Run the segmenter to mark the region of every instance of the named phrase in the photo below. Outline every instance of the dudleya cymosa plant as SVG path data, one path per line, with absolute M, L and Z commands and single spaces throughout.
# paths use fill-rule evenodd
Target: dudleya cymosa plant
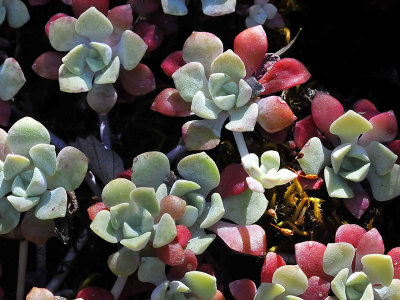
M 20 66 L 16 60 L 12 58 L 7 58 L 4 63 L 0 65 L 0 100 L 6 101 L 12 99 L 26 82 L 26 80 L 22 70 Z
M 28 22 L 30 18 L 28 10 L 26 6 L 23 1 L 19 0 L 0 0 L 0 26 L 4 21 L 7 17 L 8 25 L 13 28 L 18 28 L 22 26 L 27 22 Z
M 25 117 L 14 124 L 7 133 L 1 129 L 0 134 L 0 160 L 0 208 L 0 234 L 8 233 L 18 225 L 21 213 L 31 211 L 38 220 L 50 220 L 65 217 L 67 209 L 67 191 L 72 191 L 80 185 L 86 174 L 88 163 L 86 156 L 80 151 L 72 147 L 65 147 L 56 155 L 55 147 L 50 144 L 50 135 L 46 128 L 39 122 L 29 117 Z
M 264 152 L 261 156 L 261 165 L 259 165 L 259 159 L 257 155 L 253 153 L 251 153 L 243 157 L 242 158 L 242 164 L 245 171 L 250 175 L 245 179 L 250 189 L 255 192 L 263 193 L 265 189 L 270 189 L 278 185 L 282 185 L 288 183 L 296 178 L 297 178 L 298 174 L 285 168 L 279 170 L 280 164 L 280 157 L 278 152 L 273 150 Z
M 203 13 L 210 16 L 221 16 L 235 12 L 236 0 L 218 1 L 205 0 L 201 0 Z M 188 11 L 186 4 L 184 0 L 161 0 L 162 7 L 165 14 L 180 16 L 187 15 Z
M 351 110 L 337 118 L 330 126 L 329 131 L 331 135 L 335 135 L 340 138 L 341 144 L 332 151 L 325 148 L 322 144 L 320 139 L 316 137 L 311 138 L 306 144 L 301 151 L 304 157 L 297 159 L 303 171 L 307 174 L 317 174 L 324 168 L 324 175 L 328 193 L 331 197 L 342 198 L 351 198 L 355 197 L 355 189 L 357 189 L 357 183 L 361 182 L 366 178 L 370 184 L 373 196 L 377 201 L 384 201 L 392 199 L 400 194 L 400 190 L 398 181 L 400 169 L 399 165 L 395 164 L 397 156 L 384 145 L 376 141 L 372 141 L 366 145 L 360 143 L 360 135 L 365 134 L 373 129 L 373 125 L 369 121 L 359 114 Z
M 73 93 L 89 92 L 87 98 L 89 106 L 99 113 L 106 113 L 113 107 L 117 99 L 117 94 L 113 85 L 117 80 L 120 73 L 135 69 L 147 50 L 147 46 L 140 36 L 128 29 L 132 23 L 132 12 L 129 4 L 117 7 L 110 11 L 107 18 L 94 7 L 90 7 L 78 17 L 60 16 L 51 22 L 49 28 L 49 40 L 55 50 L 68 52 L 62 59 L 63 64 L 60 66 L 58 79 L 61 91 Z M 37 65 L 44 62 L 37 61 Z

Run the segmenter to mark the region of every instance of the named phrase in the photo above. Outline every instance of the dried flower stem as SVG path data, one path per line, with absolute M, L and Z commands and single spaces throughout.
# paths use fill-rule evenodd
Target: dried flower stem
M 26 240 L 24 240 L 20 242 L 19 249 L 19 259 L 18 272 L 17 287 L 16 300 L 24 300 L 25 284 L 26 266 L 27 262 L 28 248 L 29 242 Z
M 242 132 L 236 132 L 234 131 L 232 132 L 237 146 L 240 156 L 243 157 L 248 154 L 249 154 L 246 143 L 244 139 L 243 134 Z

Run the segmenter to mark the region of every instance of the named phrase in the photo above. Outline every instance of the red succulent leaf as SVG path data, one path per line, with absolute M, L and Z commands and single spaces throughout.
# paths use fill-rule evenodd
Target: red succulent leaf
M 252 280 L 248 279 L 240 279 L 242 280 L 237 280 L 230 283 L 229 286 L 230 291 L 232 295 L 235 300 L 253 300 L 257 291 L 256 285 L 255 284 Z
M 75 16 L 78 17 L 85 11 L 91 7 L 94 6 L 94 7 L 105 15 L 107 15 L 107 14 L 109 7 L 109 0 L 72 0 L 72 9 Z
M 304 190 L 318 190 L 322 185 L 324 181 L 322 177 L 319 177 L 315 179 L 310 179 L 303 176 L 298 176 L 297 179 Z M 306 174 L 301 170 L 297 172 L 299 173 L 297 174 L 304 175 Z
M 361 258 L 365 255 L 370 254 L 384 254 L 384 245 L 383 240 L 380 234 L 377 229 L 373 228 L 362 236 L 360 240 L 357 245 L 355 265 L 355 271 L 359 271 L 362 270 Z
M 98 212 L 100 212 L 102 210 L 109 210 L 103 202 L 98 202 L 88 208 L 87 211 L 90 219 L 93 221 Z
M 214 268 L 209 264 L 202 264 L 198 266 L 197 270 L 201 272 L 206 273 L 210 275 L 215 277 Z
M 241 193 L 245 191 L 248 187 L 246 180 L 246 178 L 249 176 L 240 164 L 232 164 L 225 167 L 220 176 L 220 182 L 215 191 L 220 194 L 223 199 L 227 197 L 236 195 Z
M 176 241 L 180 244 L 182 248 L 184 248 L 188 245 L 187 244 L 191 237 L 191 234 L 187 227 L 183 225 L 176 225 L 176 228 L 177 234 L 174 240 L 175 241 Z
M 325 245 L 315 241 L 304 241 L 306 242 L 297 243 L 295 246 L 295 254 L 297 263 L 302 270 L 308 278 L 313 276 L 317 276 L 326 280 L 330 280 L 333 278 L 324 273 L 323 267 L 323 258 L 326 247 Z
M 152 71 L 145 65 L 140 62 L 134 69 L 129 71 L 121 68 L 119 76 L 119 80 L 121 84 L 125 91 L 134 96 L 144 95 L 154 90 L 156 86 L 154 75 Z
M 163 39 L 163 32 L 155 25 L 145 21 L 139 21 L 133 26 L 132 31 L 138 34 L 144 41 L 147 45 L 148 46 L 147 51 L 150 52 L 155 50 L 161 43 Z
M 330 288 L 330 282 L 327 281 L 317 276 L 312 276 L 312 277 L 308 279 L 308 287 L 306 291 L 301 295 L 299 296 L 303 299 L 312 300 L 322 300 L 327 298 L 329 294 Z
M 161 2 L 158 0 L 128 0 L 127 4 L 130 4 L 134 13 L 140 15 L 148 14 L 153 12 L 160 8 Z
M 262 131 L 261 133 L 262 135 L 268 142 L 276 144 L 280 144 L 284 143 L 287 139 L 287 138 L 289 127 L 273 133 L 270 133 L 266 131 Z
M 76 297 L 81 298 L 85 300 L 114 300 L 114 298 L 112 294 L 107 290 L 99 287 L 95 287 L 89 286 L 79 291 Z
M 286 102 L 281 98 L 277 96 L 272 96 L 263 98 L 257 102 L 258 106 L 258 116 L 257 121 L 263 128 L 266 132 L 272 133 L 277 132 L 291 125 L 297 118 L 292 111 Z
M 266 251 L 266 237 L 264 229 L 258 225 L 252 225 L 242 226 L 221 221 L 219 221 L 214 225 L 208 228 L 219 236 L 232 250 L 240 252 L 245 254 L 257 256 L 264 255 Z
M 298 149 L 302 149 L 307 142 L 313 137 L 319 136 L 318 135 L 318 130 L 316 124 L 315 124 L 312 116 L 310 115 L 303 119 L 296 122 L 293 134 L 294 140 Z
M 44 78 L 49 79 L 55 80 L 58 79 L 59 75 L 59 67 L 61 66 L 62 62 L 62 58 L 64 54 L 59 52 L 53 51 L 49 51 L 40 55 L 35 61 L 32 66 L 33 71 L 40 76 Z
M 283 258 L 279 255 L 273 252 L 268 252 L 264 260 L 264 262 L 261 271 L 261 283 L 272 283 L 272 278 L 274 273 L 279 267 L 287 265 Z
M 123 5 L 117 6 L 108 11 L 107 17 L 110 21 L 114 28 L 114 32 L 117 28 L 119 29 L 119 33 L 121 33 L 125 30 L 128 30 L 132 24 L 133 20 L 132 10 L 130 4 L 125 4 L 127 5 Z
M 346 208 L 350 211 L 352 215 L 358 219 L 362 218 L 361 217 L 368 208 L 372 199 L 371 200 L 371 195 L 365 191 L 361 185 L 361 184 L 357 183 L 353 183 L 352 182 L 351 187 L 354 193 L 354 197 L 352 198 L 347 199 L 343 199 L 344 204 Z
M 158 112 L 168 116 L 179 117 L 191 116 L 191 103 L 183 100 L 177 90 L 172 88 L 167 88 L 158 94 L 153 103 L 151 109 Z
M 368 120 L 372 117 L 380 113 L 376 108 L 374 104 L 370 101 L 366 99 L 360 99 L 353 104 L 353 110 L 361 115 Z
M 198 265 L 197 259 L 195 255 L 192 250 L 188 249 L 187 249 L 185 250 L 184 251 L 184 260 L 182 264 L 171 266 L 169 271 L 167 277 L 170 280 L 179 280 L 184 276 L 186 272 L 193 271 L 197 270 L 197 263 Z
M 268 48 L 268 43 L 267 36 L 261 24 L 247 29 L 243 31 L 237 35 L 234 41 L 234 51 L 242 60 L 246 68 L 246 77 L 250 77 L 256 70 L 263 61 Z
M 179 27 L 177 22 L 177 18 L 176 16 L 164 14 L 162 10 L 161 9 L 147 16 L 147 20 L 151 23 L 154 24 L 166 35 L 172 34 L 178 31 Z
M 348 243 L 352 245 L 356 248 L 360 240 L 364 235 L 366 232 L 366 230 L 360 226 L 356 224 L 344 224 L 339 227 L 336 232 L 335 239 L 335 243 L 344 242 Z
M 51 24 L 52 23 L 56 20 L 63 17 L 67 17 L 69 16 L 63 13 L 59 13 L 54 15 L 53 15 L 46 24 L 45 27 L 45 32 L 48 37 L 49 37 L 49 28 Z
M 215 295 L 213 299 L 211 300 L 225 300 L 225 298 L 221 291 L 217 290 Z
M 161 67 L 165 74 L 169 77 L 171 77 L 174 72 L 181 67 L 186 64 L 182 56 L 182 51 L 175 51 L 170 54 L 165 58 L 161 64 Z
M 272 67 L 259 81 L 259 83 L 263 84 L 266 90 L 260 95 L 266 95 L 291 88 L 291 87 L 302 84 L 310 79 L 311 75 L 302 63 L 295 59 L 291 58 L 285 58 L 276 62 Z
M 397 248 L 394 248 L 387 253 L 387 255 L 391 256 L 394 270 L 394 278 L 396 279 L 400 279 L 400 247 L 395 247 Z
M 182 247 L 178 242 L 174 241 L 164 246 L 158 248 L 154 248 L 154 250 L 158 258 L 164 262 L 166 264 L 171 265 L 169 266 L 174 266 L 182 264 L 184 261 L 185 256 L 184 251 Z
M 317 91 L 313 99 L 311 107 L 312 115 L 313 120 L 318 128 L 322 131 L 329 140 L 335 144 L 338 138 L 334 135 L 329 132 L 330 125 L 339 117 L 343 115 L 344 111 L 343 107 L 339 101 L 335 98 L 325 93 L 319 92 Z
M 128 169 L 124 171 L 119 173 L 118 175 L 117 173 L 117 178 L 124 178 L 130 180 L 131 180 L 131 178 L 132 170 L 130 169 Z
M 398 164 L 400 163 L 400 140 L 395 140 L 391 142 L 388 146 L 388 147 L 392 152 L 398 156 L 397 160 L 396 161 L 397 165 Z
M 390 142 L 396 137 L 398 129 L 397 126 L 397 121 L 393 111 L 391 110 L 386 112 L 378 114 L 370 118 L 369 120 L 373 126 L 373 129 L 365 133 L 361 136 L 359 140 L 359 144 L 363 146 L 367 146 L 371 141 L 384 142 Z
M 3 126 L 8 126 L 11 114 L 11 102 L 9 101 L 4 101 L 0 99 L 0 125 Z

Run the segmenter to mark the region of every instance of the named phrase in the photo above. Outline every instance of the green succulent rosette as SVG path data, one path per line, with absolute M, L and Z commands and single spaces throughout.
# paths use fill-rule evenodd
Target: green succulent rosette
M 1 130 L 0 151 L 0 234 L 8 233 L 18 225 L 21 213 L 32 211 L 36 218 L 42 220 L 49 220 L 64 217 L 67 209 L 67 191 L 72 191 L 80 185 L 87 173 L 88 160 L 84 154 L 75 148 L 67 147 L 61 150 L 57 156 L 54 145 L 50 145 L 50 135 L 46 128 L 39 122 L 29 117 L 25 117 L 16 122 L 7 133 Z

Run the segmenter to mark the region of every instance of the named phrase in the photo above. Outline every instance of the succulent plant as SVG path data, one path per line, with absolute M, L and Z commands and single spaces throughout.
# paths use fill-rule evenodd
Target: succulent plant
M 245 21 L 248 28 L 251 27 L 259 25 L 263 25 L 267 20 L 273 20 L 276 15 L 278 10 L 277 10 L 276 6 L 272 4 L 269 0 L 255 0 L 253 5 L 249 7 L 249 14 Z
M 0 182 L 1 211 L 0 218 L 0 234 L 8 233 L 18 225 L 21 213 L 26 212 L 26 216 L 33 212 L 38 221 L 64 217 L 67 209 L 67 191 L 72 191 L 80 185 L 86 174 L 88 162 L 86 156 L 78 150 L 72 147 L 63 148 L 56 156 L 55 146 L 49 144 L 50 136 L 46 128 L 39 122 L 29 117 L 25 117 L 14 124 L 7 133 L 1 129 Z
M 0 26 L 4 21 L 6 17 L 10 27 L 14 28 L 18 28 L 22 26 L 27 22 L 28 22 L 30 18 L 28 10 L 26 6 L 23 1 L 19 0 L 0 0 Z
M 114 8 L 108 12 L 107 18 L 93 6 L 81 13 L 77 19 L 61 14 L 54 16 L 47 25 L 50 44 L 58 51 L 69 51 L 66 55 L 62 57 L 62 63 L 59 68 L 58 77 L 61 91 L 72 93 L 88 92 L 87 98 L 89 106 L 99 113 L 106 113 L 113 107 L 117 99 L 117 94 L 113 85 L 121 74 L 122 85 L 131 86 L 133 80 L 139 81 L 144 77 L 147 84 L 140 89 L 133 89 L 134 93 L 141 95 L 154 89 L 154 78 L 150 70 L 144 65 L 139 63 L 148 47 L 141 37 L 129 29 L 133 21 L 132 11 L 130 5 L 123 5 Z M 59 60 L 56 52 L 46 52 L 36 60 L 32 68 L 40 75 L 47 78 L 54 79 L 52 62 Z
M 219 1 L 201 0 L 203 13 L 210 16 L 219 16 L 229 14 L 235 12 L 236 0 Z M 162 7 L 165 14 L 167 14 L 179 16 L 186 15 L 188 12 L 185 1 L 183 0 L 161 0 Z
M 297 160 L 305 174 L 318 174 L 324 167 L 324 176 L 328 194 L 332 197 L 351 199 L 345 201 L 346 207 L 359 219 L 369 205 L 367 194 L 359 183 L 367 179 L 371 187 L 373 197 L 380 202 L 392 199 L 400 194 L 400 189 L 396 183 L 400 169 L 396 163 L 397 157 L 391 150 L 381 143 L 393 139 L 397 131 L 397 126 L 393 129 L 393 122 L 396 123 L 393 113 L 383 113 L 368 120 L 360 114 L 350 110 L 343 114 L 343 108 L 337 100 L 330 96 L 318 92 L 314 98 L 312 110 L 316 111 L 318 107 L 325 105 L 325 114 L 322 110 L 313 114 L 313 118 L 329 139 L 336 147 L 331 151 L 324 147 L 319 137 L 312 137 L 304 146 L 300 152 L 303 156 Z M 299 144 L 303 144 L 298 140 L 305 140 L 302 134 L 304 130 L 298 126 L 295 136 Z M 311 119 L 303 121 L 304 128 L 308 127 L 305 122 L 312 123 Z M 388 125 L 390 129 L 384 132 Z M 337 137 L 340 137 L 340 145 Z M 378 120 L 383 118 L 387 121 Z
M 4 63 L 0 65 L 0 100 L 6 101 L 12 99 L 25 83 L 26 81 L 23 73 L 21 68 L 16 60 L 12 58 L 7 58 Z

